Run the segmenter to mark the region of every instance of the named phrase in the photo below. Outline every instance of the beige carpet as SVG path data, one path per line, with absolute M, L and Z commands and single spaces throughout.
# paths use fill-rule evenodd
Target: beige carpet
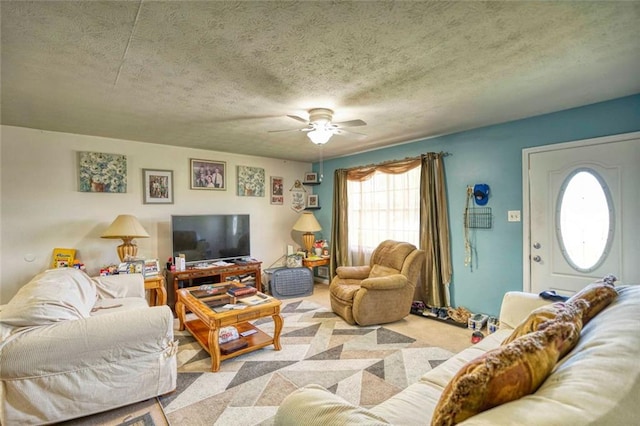
M 281 401 L 295 389 L 313 383 L 319 384 L 354 404 L 365 406 L 376 405 L 397 393 L 452 355 L 450 351 L 434 346 L 428 342 L 413 338 L 384 326 L 356 327 L 349 325 L 325 307 L 306 300 L 284 302 L 283 310 L 284 325 L 281 337 L 282 351 L 276 351 L 270 347 L 222 362 L 220 372 L 210 373 L 210 357 L 187 332 L 176 331 L 176 336 L 180 341 L 178 387 L 175 392 L 160 399 L 169 422 L 174 425 L 269 425 Z M 259 327 L 270 333 L 274 325 L 270 319 L 261 319 Z

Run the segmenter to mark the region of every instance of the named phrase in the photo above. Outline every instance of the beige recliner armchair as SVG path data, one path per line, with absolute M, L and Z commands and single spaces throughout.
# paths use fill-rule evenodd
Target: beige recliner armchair
M 344 266 L 336 268 L 336 274 L 330 285 L 330 298 L 332 310 L 350 324 L 357 324 L 362 326 L 387 323 L 397 321 L 407 316 L 410 312 L 415 290 L 425 259 L 425 253 L 409 243 L 386 240 L 377 247 L 371 256 L 370 265 L 366 266 Z

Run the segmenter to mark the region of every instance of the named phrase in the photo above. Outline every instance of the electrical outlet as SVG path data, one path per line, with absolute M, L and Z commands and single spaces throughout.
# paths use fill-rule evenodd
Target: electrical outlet
M 508 211 L 508 221 L 511 222 L 520 222 L 521 220 L 521 212 L 518 210 L 510 210 L 512 211 Z
M 287 255 L 292 255 L 293 253 L 293 246 L 291 245 L 287 245 Z

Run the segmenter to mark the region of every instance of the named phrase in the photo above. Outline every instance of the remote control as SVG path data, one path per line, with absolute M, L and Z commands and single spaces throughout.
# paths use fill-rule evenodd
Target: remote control
M 240 333 L 240 335 L 244 337 L 257 333 L 257 330 L 253 329 L 251 329 Z
M 263 299 L 267 299 L 269 297 L 261 293 L 257 293 L 257 296 Z

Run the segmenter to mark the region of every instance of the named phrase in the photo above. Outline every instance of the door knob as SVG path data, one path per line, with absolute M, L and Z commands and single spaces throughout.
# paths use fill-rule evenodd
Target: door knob
M 542 258 L 541 260 L 541 257 L 538 255 L 535 256 L 531 259 L 535 262 L 541 262 Z
M 541 248 L 541 244 L 537 242 L 533 244 L 533 248 L 535 249 L 539 249 Z

